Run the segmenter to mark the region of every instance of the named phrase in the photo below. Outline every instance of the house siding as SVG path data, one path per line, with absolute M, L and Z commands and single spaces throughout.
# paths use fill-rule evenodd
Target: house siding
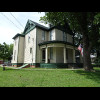
M 64 63 L 64 58 L 63 51 L 63 47 L 56 47 L 56 63 Z
M 18 52 L 19 50 L 18 55 L 18 63 L 23 63 L 24 61 L 24 37 L 19 37 L 19 43 Z
M 63 51 L 66 50 L 63 48 L 67 48 L 68 50 L 68 58 L 67 63 L 73 63 L 74 61 L 74 53 L 73 49 L 74 49 L 72 45 L 70 43 L 74 44 L 73 43 L 73 40 L 72 35 L 71 35 L 67 33 L 65 34 L 67 35 L 65 40 L 68 40 L 65 42 L 64 40 L 63 31 L 60 31 L 62 30 L 56 28 L 56 27 L 49 30 L 42 28 L 33 26 L 35 27 L 30 29 L 30 26 L 27 32 L 27 34 L 24 34 L 23 32 L 23 36 L 21 35 L 16 35 L 14 43 L 13 53 L 13 57 L 12 61 L 13 65 L 15 64 L 19 66 L 23 64 L 26 64 L 27 63 L 33 66 L 34 68 L 37 64 L 38 65 L 41 63 L 48 63 L 48 62 L 54 64 L 52 63 L 57 63 L 61 64 L 62 63 L 66 63 L 66 60 L 64 54 L 67 54 Z M 42 61 L 42 50 L 44 47 L 47 52 L 45 52 L 45 61 Z M 50 59 L 50 48 L 53 48 L 53 55 Z M 44 30 L 45 32 L 45 38 L 43 41 L 42 34 Z M 14 59 L 14 53 L 16 49 L 16 53 L 15 60 Z M 52 31 L 52 39 L 50 39 L 50 34 Z M 30 42 L 29 39 L 29 35 L 30 37 Z M 15 42 L 16 40 L 16 44 L 15 46 Z M 43 45 L 38 45 L 41 44 Z M 31 53 L 30 51 L 31 49 Z M 48 61 L 50 60 L 50 62 Z
M 36 28 L 34 29 L 27 34 L 25 36 L 25 48 L 24 59 L 24 63 L 31 63 L 36 63 L 36 58 L 35 60 L 36 56 L 35 58 L 36 54 L 35 56 L 36 52 Z M 30 33 L 30 43 L 28 43 L 28 37 Z M 30 48 L 32 48 L 33 55 L 31 52 L 30 54 Z M 33 62 L 32 61 L 32 56 L 33 58 Z M 34 42 L 33 40 L 34 38 Z
M 13 59 L 12 59 L 12 63 L 17 63 L 17 60 L 18 60 L 17 58 L 18 58 L 18 46 L 19 46 L 19 37 L 18 37 L 14 40 L 14 47 L 13 47 Z M 14 56 L 15 56 L 15 60 L 14 60 Z M 16 51 L 16 54 L 15 54 L 15 51 Z M 15 43 L 16 42 L 16 43 Z M 15 45 L 16 44 L 16 45 Z
M 73 43 L 73 40 L 72 35 L 68 34 L 67 35 L 67 42 Z
M 36 30 L 36 40 L 37 38 L 36 43 L 36 63 L 40 63 L 41 61 L 40 62 L 41 53 L 40 49 L 38 45 L 40 43 L 44 41 L 48 41 L 48 33 L 49 32 L 45 31 L 45 40 L 42 40 L 42 34 L 43 30 L 38 28 Z
M 62 41 L 63 41 L 63 32 L 61 30 L 55 29 L 55 32 L 56 36 L 55 40 Z
M 65 41 L 63 39 L 63 31 L 56 29 L 55 30 L 55 37 L 56 35 L 55 40 L 61 41 Z M 73 40 L 72 35 L 71 35 L 67 33 L 66 32 L 67 36 L 67 42 L 73 43 Z

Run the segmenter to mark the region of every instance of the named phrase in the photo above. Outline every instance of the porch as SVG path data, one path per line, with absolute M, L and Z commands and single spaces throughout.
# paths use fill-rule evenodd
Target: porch
M 40 63 L 42 64 L 43 63 L 44 64 L 45 62 L 45 65 L 50 64 L 48 65 L 52 64 L 56 65 L 55 64 L 57 65 L 64 64 L 67 66 L 68 64 L 66 63 L 76 63 L 75 56 L 75 51 L 76 47 L 75 47 L 71 44 L 69 44 L 63 41 L 64 42 L 60 41 L 51 41 L 47 42 L 39 44 L 39 48 L 40 54 L 39 52 L 40 56 Z

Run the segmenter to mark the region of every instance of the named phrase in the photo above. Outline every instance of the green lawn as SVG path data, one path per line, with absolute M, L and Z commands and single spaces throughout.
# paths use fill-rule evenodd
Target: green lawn
M 20 69 L 16 69 L 6 68 L 6 69 L 4 72 L 0 66 L 0 87 L 100 87 L 100 68 L 95 68 L 96 72 L 87 72 L 80 69 L 81 70 L 74 70 L 58 69 L 51 69 L 53 70 L 48 69 L 46 70 L 42 68 L 34 68 Z M 30 70 L 27 70 L 28 69 Z

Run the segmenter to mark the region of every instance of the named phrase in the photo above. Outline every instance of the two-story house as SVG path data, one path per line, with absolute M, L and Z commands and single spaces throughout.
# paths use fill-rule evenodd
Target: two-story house
M 35 22 L 30 20 L 28 20 L 23 33 L 21 34 L 17 34 L 13 37 L 14 41 L 13 55 L 12 64 L 14 66 L 20 66 L 24 64 L 29 64 L 29 66 L 34 67 L 38 66 L 41 67 L 56 67 L 54 68 L 61 67 L 67 67 L 68 65 L 69 64 L 76 63 L 75 58 L 75 51 L 77 48 L 73 43 L 73 39 L 74 34 L 70 31 L 66 29 L 66 30 L 60 27 L 56 26 L 46 27 Z

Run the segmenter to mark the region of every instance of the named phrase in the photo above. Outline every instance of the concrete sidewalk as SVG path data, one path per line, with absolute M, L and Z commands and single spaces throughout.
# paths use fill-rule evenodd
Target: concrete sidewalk
M 55 69 L 51 68 L 52 69 L 48 68 L 23 68 L 21 69 L 28 70 L 83 70 L 83 68 L 75 68 L 77 69 L 71 68 L 60 68 L 62 69 L 54 68 Z M 19 69 L 21 68 L 18 67 L 6 66 L 5 65 L 6 68 Z M 1 67 L 3 67 L 2 65 Z

